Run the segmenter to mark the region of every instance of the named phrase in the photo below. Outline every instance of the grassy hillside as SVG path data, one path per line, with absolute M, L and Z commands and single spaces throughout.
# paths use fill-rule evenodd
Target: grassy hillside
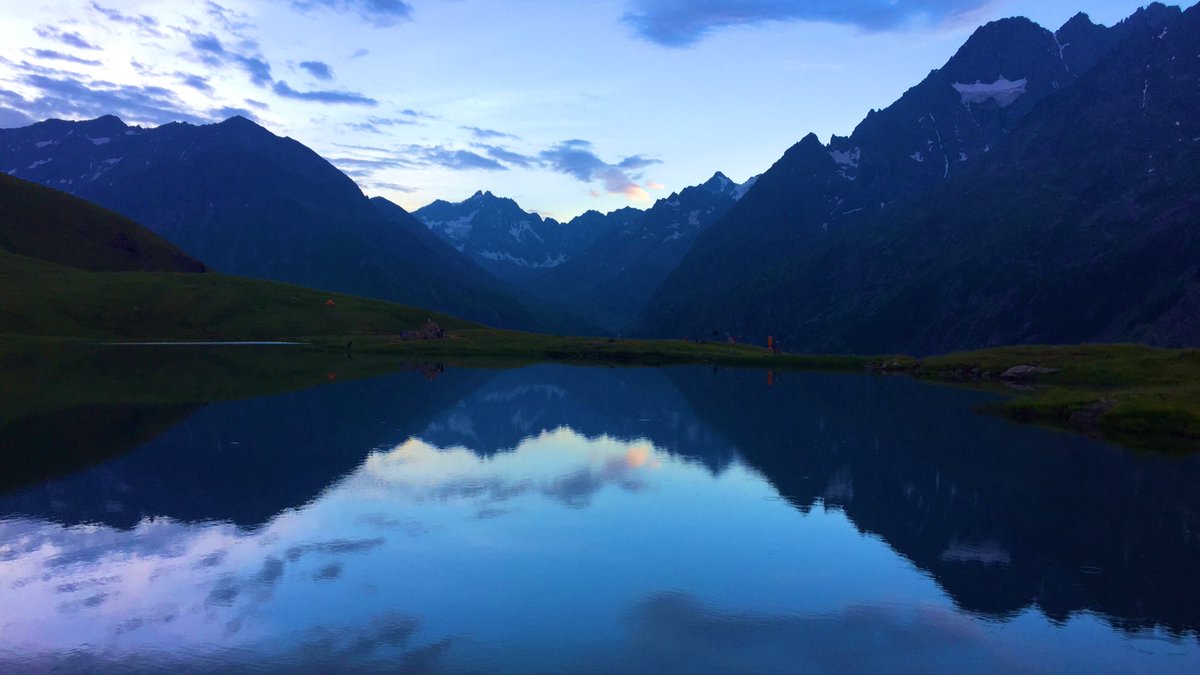
M 432 317 L 448 328 L 466 328 L 475 324 L 419 309 L 340 294 L 334 294 L 278 283 L 206 273 L 204 265 L 133 221 L 69 195 L 4 175 L 0 177 L 0 334 L 97 338 L 261 340 L 309 336 L 390 333 L 417 327 Z
M 322 335 L 349 335 L 396 332 L 417 327 L 430 317 L 448 328 L 467 328 L 476 324 L 419 309 L 374 300 L 307 289 L 286 284 L 213 274 L 121 273 L 87 272 L 0 251 L 0 334 L 142 339 L 263 340 Z
M 198 273 L 207 270 L 204 265 L 157 235 L 122 216 L 70 195 L 0 173 L 0 247 L 16 254 L 89 271 L 129 271 Z

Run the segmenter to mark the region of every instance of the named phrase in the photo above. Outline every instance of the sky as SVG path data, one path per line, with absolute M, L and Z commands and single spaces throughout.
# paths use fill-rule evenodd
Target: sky
M 951 57 L 979 24 L 1020 14 L 1055 29 L 1080 10 L 1109 26 L 1145 4 L 1137 0 L 479 0 L 0 0 L 0 128 L 23 126 L 45 118 L 88 119 L 111 113 L 142 127 L 172 122 L 209 123 L 240 114 L 309 146 L 347 173 L 371 196 L 382 195 L 412 211 L 436 199 L 462 201 L 479 189 L 514 198 L 527 209 L 563 220 L 591 209 L 641 208 L 721 171 L 738 183 L 764 171 L 806 133 L 848 135 L 869 110 L 885 107 Z

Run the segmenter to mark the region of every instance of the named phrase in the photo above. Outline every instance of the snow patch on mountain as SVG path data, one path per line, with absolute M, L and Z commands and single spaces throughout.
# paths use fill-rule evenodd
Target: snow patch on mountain
M 470 234 L 472 227 L 472 223 L 475 217 L 480 212 L 477 210 L 469 214 L 460 218 L 454 220 L 441 222 L 435 221 L 427 221 L 426 225 L 431 229 L 437 228 L 444 232 L 447 237 L 457 240 L 466 238 Z
M 524 240 L 525 232 L 531 235 L 539 242 L 544 243 L 544 239 L 533 229 L 532 224 L 528 221 L 522 221 L 513 225 L 509 230 L 510 235 L 519 242 Z
M 857 147 L 849 151 L 840 151 L 834 150 L 830 152 L 831 157 L 837 165 L 844 167 L 858 168 L 861 157 L 861 148 Z
M 497 251 L 481 251 L 476 254 L 481 258 L 499 262 L 504 261 L 512 263 L 521 267 L 533 269 L 546 269 L 556 267 L 564 263 L 569 259 L 565 254 L 561 254 L 554 258 L 548 257 L 540 262 L 531 262 L 524 258 L 515 256 L 510 253 Z
M 754 176 L 736 188 L 733 195 L 734 201 L 739 201 L 758 180 L 760 176 Z
M 955 83 L 951 85 L 959 92 L 963 105 L 980 104 L 992 99 L 1001 107 L 1009 106 L 1026 93 L 1028 81 L 1025 77 L 1014 82 L 1002 77 L 994 82 L 988 83 L 979 82 L 971 83 Z

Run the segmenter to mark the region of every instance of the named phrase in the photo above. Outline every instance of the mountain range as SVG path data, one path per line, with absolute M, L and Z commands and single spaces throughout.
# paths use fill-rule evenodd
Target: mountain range
M 151 129 L 128 126 L 114 116 L 81 122 L 50 120 L 19 129 L 0 129 L 0 172 L 62 190 L 131 218 L 220 272 L 287 282 L 427 307 L 503 327 L 532 327 L 534 322 L 528 311 L 497 280 L 435 236 L 400 208 L 384 216 L 350 179 L 317 154 L 296 141 L 279 137 L 241 116 L 213 125 L 170 124 Z
M 1098 27 L 1080 14 L 1054 34 L 1023 19 L 1002 20 L 980 28 L 945 67 L 936 71 L 887 109 L 869 114 L 849 138 L 835 138 L 827 146 L 811 135 L 792 147 L 731 211 L 702 235 L 649 301 L 641 326 L 648 334 L 686 336 L 730 333 L 758 341 L 772 335 L 795 351 L 904 351 L 921 354 L 1003 344 L 1132 340 L 1171 346 L 1200 344 L 1200 323 L 1196 319 L 1199 277 L 1197 170 L 1200 165 L 1200 62 L 1200 11 L 1154 4 L 1112 28 Z
M 753 178 L 740 186 L 719 172 L 705 182 L 658 200 L 648 211 L 626 208 L 604 214 L 592 210 L 564 224 L 523 211 L 515 201 L 480 192 L 464 202 L 450 203 L 440 200 L 414 212 L 430 229 L 496 275 L 533 296 L 568 313 L 587 307 L 586 318 L 607 332 L 630 332 L 650 294 L 687 253 L 699 234 L 725 214 L 755 183 Z
M 1196 235 L 1200 157 L 1200 11 L 1155 3 L 1108 28 L 1079 13 L 1055 32 L 1020 17 L 980 27 L 951 59 L 885 109 L 873 111 L 846 137 L 805 136 L 764 173 L 740 185 L 720 173 L 642 209 L 590 212 L 564 223 L 525 210 L 514 201 L 482 190 L 463 202 L 437 201 L 411 214 L 383 198 L 368 199 L 350 179 L 309 149 L 238 116 L 216 125 L 170 124 L 152 129 L 132 127 L 111 116 L 84 122 L 52 120 L 0 132 L 0 172 L 42 183 L 133 218 L 216 271 L 297 283 L 430 307 L 496 326 L 697 339 L 728 335 L 756 343 L 772 336 L 791 352 L 932 352 L 1029 342 L 1138 341 L 1167 346 L 1200 345 L 1200 240 Z

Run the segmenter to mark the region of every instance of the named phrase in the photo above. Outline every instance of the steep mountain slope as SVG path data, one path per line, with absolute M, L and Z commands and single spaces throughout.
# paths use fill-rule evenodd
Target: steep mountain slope
M 277 136 L 239 116 L 215 125 L 170 124 L 152 129 L 129 127 L 112 115 L 85 122 L 47 121 L 20 129 L 0 130 L 0 171 L 70 192 L 136 220 L 221 272 L 278 280 L 424 306 L 503 326 L 527 326 L 531 317 L 486 273 L 410 219 L 383 218 L 350 179 L 301 143 Z
M 1059 33 L 1073 36 L 1070 45 L 1020 19 L 982 27 L 951 61 L 889 109 L 869 116 L 850 139 L 836 139 L 827 149 L 812 135 L 795 146 L 760 180 L 753 191 L 701 239 L 652 300 L 643 325 L 651 333 L 704 335 L 715 329 L 757 339 L 774 334 L 796 350 L 905 350 L 925 352 L 1012 342 L 1135 338 L 1170 344 L 1192 341 L 1184 325 L 1151 330 L 1152 315 L 1173 305 L 1164 298 L 1147 304 L 1154 292 L 1180 297 L 1149 279 L 1160 276 L 1148 235 L 1171 230 L 1185 248 L 1192 235 L 1172 228 L 1187 219 L 1195 161 L 1178 155 L 1200 134 L 1192 133 L 1195 53 L 1184 59 L 1194 14 L 1155 5 L 1111 29 L 1088 28 L 1078 16 Z M 976 54 L 1009 54 L 1008 42 L 1023 46 L 1008 63 L 977 58 Z M 1036 40 L 1053 46 L 1057 64 L 1029 47 Z M 1159 69 L 1180 71 L 1154 88 Z M 1076 320 L 1084 304 L 1095 317 L 1089 323 Z M 923 111 L 937 104 L 937 127 Z M 1107 44 L 1113 52 L 1098 61 L 1093 55 Z M 999 81 L 1026 83 L 1019 93 Z M 926 124 L 933 136 L 912 133 Z M 1185 267 L 1167 266 L 1176 274 L 1187 275 Z M 1064 87 L 1058 76 L 1079 81 Z M 991 88 L 963 88 L 978 81 Z M 1150 154 L 1160 166 L 1144 166 Z M 1104 298 L 1109 288 L 1123 293 Z
M 202 273 L 206 267 L 165 240 L 122 216 L 61 192 L 0 173 L 0 248 L 14 254 L 89 271 L 128 271 Z

